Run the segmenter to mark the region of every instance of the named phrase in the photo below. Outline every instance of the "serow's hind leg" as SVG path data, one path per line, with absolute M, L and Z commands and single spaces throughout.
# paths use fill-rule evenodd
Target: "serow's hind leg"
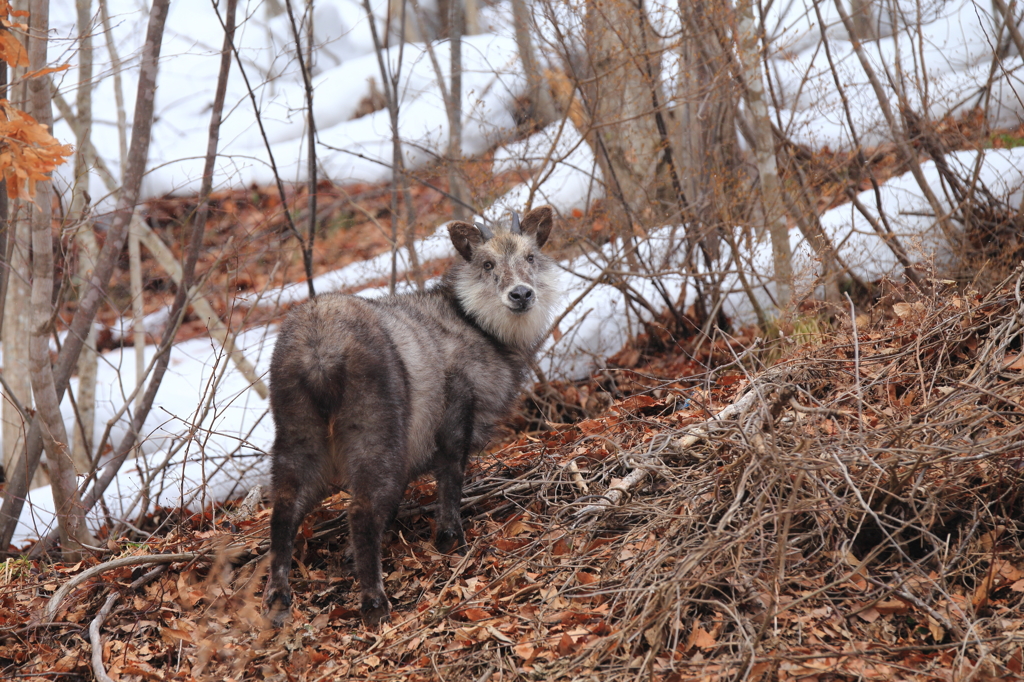
M 301 473 L 291 464 L 275 459 L 273 470 L 273 508 L 270 526 L 271 532 L 271 565 L 264 596 L 265 608 L 273 626 L 280 627 L 289 613 L 292 600 L 292 593 L 289 582 L 295 536 L 304 518 L 326 495 L 327 490 L 326 481 L 319 471 L 306 471 Z M 300 461 L 305 458 L 294 458 Z
M 435 470 L 438 489 L 438 507 L 435 515 L 436 525 L 435 546 L 439 552 L 446 554 L 463 549 L 466 543 L 460 513 L 464 476 L 464 468 L 461 461 L 448 461 Z
M 384 534 L 396 515 L 404 489 L 404 482 L 352 472 L 353 476 L 352 497 L 349 508 L 349 519 L 351 552 L 354 562 L 354 571 L 360 586 L 362 618 L 367 627 L 375 628 L 390 619 L 390 603 L 386 595 L 382 578 L 381 557 L 381 545 Z

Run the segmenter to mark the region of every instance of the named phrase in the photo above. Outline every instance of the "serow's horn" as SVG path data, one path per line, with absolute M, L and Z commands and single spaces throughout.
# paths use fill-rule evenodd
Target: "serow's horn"
M 474 224 L 480 232 L 483 237 L 485 241 L 489 240 L 493 238 L 493 232 L 482 223 L 478 222 Z
M 514 234 L 522 234 L 522 231 L 520 223 L 518 212 L 512 211 L 512 223 L 511 232 Z

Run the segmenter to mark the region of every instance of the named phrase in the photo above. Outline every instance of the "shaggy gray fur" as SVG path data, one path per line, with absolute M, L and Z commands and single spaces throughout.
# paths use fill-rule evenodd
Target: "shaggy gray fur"
M 389 618 L 390 608 L 381 577 L 381 542 L 410 480 L 431 471 L 439 482 L 435 545 L 445 553 L 465 545 L 459 510 L 465 469 L 470 455 L 484 447 L 496 423 L 508 414 L 519 394 L 530 364 L 547 330 L 557 297 L 555 264 L 540 252 L 554 221 L 551 207 L 540 207 L 523 216 L 520 233 L 499 230 L 487 239 L 476 226 L 457 221 L 448 225 L 451 239 L 462 259 L 445 274 L 440 285 L 426 292 L 370 300 L 339 294 L 322 295 L 291 311 L 283 323 L 271 360 L 270 393 L 276 436 L 272 450 L 273 510 L 271 525 L 271 569 L 264 597 L 276 626 L 283 622 L 292 599 L 288 581 L 295 535 L 305 515 L 339 485 L 349 492 L 350 555 L 360 587 L 363 618 L 371 627 Z

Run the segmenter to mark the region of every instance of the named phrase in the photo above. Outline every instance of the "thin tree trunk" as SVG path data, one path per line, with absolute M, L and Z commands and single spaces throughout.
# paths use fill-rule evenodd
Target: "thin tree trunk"
M 460 164 L 462 156 L 462 42 L 465 18 L 461 0 L 450 0 L 450 81 L 451 85 L 447 110 L 449 126 L 448 155 L 450 192 L 455 199 L 452 204 L 453 208 L 452 217 L 457 220 L 465 220 L 470 217 L 463 204 L 466 193 L 460 174 Z
M 70 218 L 76 225 L 74 240 L 77 249 L 76 278 L 75 287 L 80 290 L 93 271 L 99 250 L 89 215 L 88 187 L 93 164 L 94 152 L 91 142 L 92 114 L 93 45 L 91 0 L 77 0 L 76 4 L 79 39 L 79 75 L 76 93 L 76 148 L 74 174 L 74 184 L 70 209 Z M 88 471 L 92 464 L 92 449 L 95 425 L 95 390 L 98 358 L 95 349 L 97 332 L 94 324 L 90 330 L 77 366 L 79 380 L 77 400 L 79 427 L 72 433 L 72 458 L 79 471 Z
M 0 177 L 0 258 L 3 262 L 0 262 L 0 337 L 2 337 L 2 329 L 4 314 L 4 307 L 9 279 L 8 257 L 9 213 L 9 204 L 6 181 Z M 8 73 L 6 61 L 0 60 L 0 99 L 8 99 Z M 0 451 L 0 466 L 5 463 L 4 453 Z
M 29 375 L 30 301 L 30 281 L 31 221 L 30 204 L 24 200 L 14 200 L 8 226 L 8 285 L 6 293 L 2 334 L 5 392 L 11 392 L 13 400 L 4 400 L 2 409 L 3 425 L 4 467 L 9 480 L 22 462 L 28 426 L 16 406 L 17 402 L 25 406 L 32 405 L 31 380 Z M 12 69 L 12 80 L 15 84 L 9 99 L 24 110 L 28 101 L 27 82 L 22 78 L 29 69 L 21 67 Z M 24 481 L 33 487 L 47 484 L 46 473 L 32 468 L 31 483 Z M 29 11 L 28 0 L 19 0 L 15 4 L 16 10 Z M 26 35 L 26 49 L 31 45 L 31 35 Z
M 86 554 L 83 545 L 96 545 L 85 524 L 84 511 L 78 494 L 76 470 L 72 461 L 58 395 L 54 381 L 49 349 L 51 331 L 54 267 L 52 221 L 52 185 L 48 179 L 37 182 L 35 206 L 32 212 L 32 271 L 31 306 L 32 328 L 30 343 L 30 373 L 37 414 L 36 418 L 41 421 L 43 442 L 50 468 L 52 488 L 64 560 L 77 562 Z M 45 69 L 47 62 L 49 15 L 49 0 L 33 0 L 30 18 L 30 33 L 33 37 L 29 43 L 28 52 L 31 70 Z M 39 123 L 51 128 L 53 120 L 48 79 L 36 78 L 29 81 L 30 111 Z
M 146 334 L 144 326 L 144 306 L 140 240 L 139 231 L 133 227 L 139 221 L 133 220 L 129 227 L 128 243 L 130 287 L 133 327 L 133 344 L 135 363 L 136 386 L 140 386 L 144 383 Z
M 399 124 L 400 96 L 399 89 L 404 50 L 404 44 L 399 52 L 397 68 L 391 75 L 391 86 L 393 93 L 391 100 L 394 106 L 392 121 L 396 173 L 395 182 L 400 190 L 402 199 L 405 205 L 405 223 L 403 232 L 406 249 L 409 255 L 409 263 L 413 278 L 418 290 L 423 291 L 426 285 L 416 249 L 415 238 L 415 227 L 416 217 L 409 178 L 404 165 L 404 154 L 402 150 L 402 142 L 399 132 Z M 407 19 L 407 0 L 403 0 L 401 21 L 403 26 L 412 24 Z
M 31 226 L 25 218 L 30 215 L 25 200 L 15 200 L 8 230 L 8 285 L 6 293 L 2 337 L 5 386 L 4 391 L 25 406 L 31 405 L 31 383 L 28 371 L 29 359 L 30 312 L 29 259 Z M 13 478 L 23 458 L 27 426 L 13 400 L 3 400 L 3 425 L 4 469 L 10 482 Z M 47 483 L 45 472 L 40 471 L 37 476 L 33 467 L 32 482 L 26 482 L 26 489 Z
M 80 300 L 64 344 L 58 356 L 53 378 L 58 401 L 66 389 L 96 314 L 106 295 L 107 287 L 124 245 L 128 226 L 137 201 L 148 154 L 151 132 L 158 60 L 169 0 L 153 0 L 146 40 L 142 52 L 132 137 L 122 191 L 96 267 Z M 19 459 L 5 491 L 3 506 L 0 510 L 0 548 L 9 545 L 23 507 L 30 477 L 36 471 L 43 446 L 43 436 L 40 419 L 34 419 L 28 433 L 25 456 Z
M 872 8 L 873 0 L 850 0 L 850 11 L 853 23 L 856 38 L 863 42 L 873 41 L 878 38 L 873 10 Z
M 3 261 L 0 268 L 0 331 L 2 331 L 3 311 L 4 302 L 8 280 L 7 255 L 9 206 L 6 181 L 0 177 L 0 257 Z M 8 71 L 7 64 L 4 60 L 0 59 L 0 99 L 8 99 Z M 2 463 L 2 455 L 0 455 L 0 463 Z
M 479 16 L 479 0 L 464 0 L 465 12 L 464 35 L 476 35 L 480 33 Z
M 122 63 L 114 42 L 113 33 L 106 0 L 98 0 L 105 39 L 111 62 L 116 112 L 119 149 L 119 171 L 123 186 L 128 162 L 127 121 L 121 77 Z
M 453 115 L 453 102 L 451 92 L 445 81 L 445 75 L 442 69 L 431 41 L 426 41 L 424 46 L 435 73 L 444 104 L 450 127 L 449 140 L 449 178 L 450 190 L 446 195 L 453 203 L 453 217 L 464 219 L 472 212 L 465 198 L 466 192 L 455 164 L 451 163 L 451 158 L 461 158 L 461 146 L 453 145 L 453 140 L 461 139 L 461 96 L 458 103 L 459 112 Z M 422 33 L 427 25 L 427 18 L 416 0 L 410 0 L 413 8 L 419 29 Z M 457 122 L 456 128 L 452 128 L 453 119 Z M 452 156 L 453 147 L 457 152 Z M 453 70 L 456 64 L 452 62 Z
M 671 130 L 679 184 L 687 200 L 688 210 L 684 219 L 688 255 L 688 267 L 696 267 L 696 259 L 703 259 L 705 267 L 721 256 L 720 242 L 723 238 L 732 244 L 732 230 L 748 215 L 746 192 L 738 192 L 749 172 L 747 162 L 741 157 L 737 133 L 737 119 L 742 90 L 731 76 L 734 72 L 733 53 L 726 30 L 734 16 L 731 0 L 705 0 L 695 3 L 688 0 L 679 0 L 678 5 L 682 22 L 675 113 L 667 122 Z M 723 273 L 695 279 L 695 311 L 705 330 L 726 321 L 720 310 Z M 754 305 L 759 317 L 762 313 L 760 306 Z
M 307 286 L 310 299 L 316 296 L 313 281 L 313 251 L 316 228 L 317 183 L 316 148 L 316 130 L 313 106 L 312 70 L 312 33 L 313 11 L 312 0 L 308 2 L 307 46 L 311 49 L 308 55 L 303 55 L 299 26 L 296 21 L 290 0 L 284 0 L 295 43 L 296 51 L 303 80 L 307 111 L 307 164 L 308 186 L 307 196 L 309 216 L 308 236 L 301 244 L 304 266 L 307 276 Z
M 753 0 L 743 0 L 739 7 L 737 34 L 737 54 L 742 64 L 747 109 L 753 134 L 753 139 L 765 227 L 771 238 L 776 289 L 776 302 L 781 312 L 786 313 L 792 298 L 792 254 L 789 237 L 789 232 L 782 203 L 771 122 L 765 100 L 760 53 L 758 49 L 759 37 L 758 25 L 753 17 Z

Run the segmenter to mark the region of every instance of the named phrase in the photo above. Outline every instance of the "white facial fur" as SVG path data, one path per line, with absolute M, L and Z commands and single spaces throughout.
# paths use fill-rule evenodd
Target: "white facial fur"
M 533 348 L 547 331 L 557 297 L 557 274 L 552 260 L 540 252 L 532 236 L 500 232 L 473 250 L 472 260 L 461 265 L 455 280 L 456 293 L 465 310 L 471 314 L 484 329 L 506 344 L 523 349 Z M 533 304 L 526 310 L 518 311 L 508 295 L 517 286 L 526 286 L 533 291 Z

